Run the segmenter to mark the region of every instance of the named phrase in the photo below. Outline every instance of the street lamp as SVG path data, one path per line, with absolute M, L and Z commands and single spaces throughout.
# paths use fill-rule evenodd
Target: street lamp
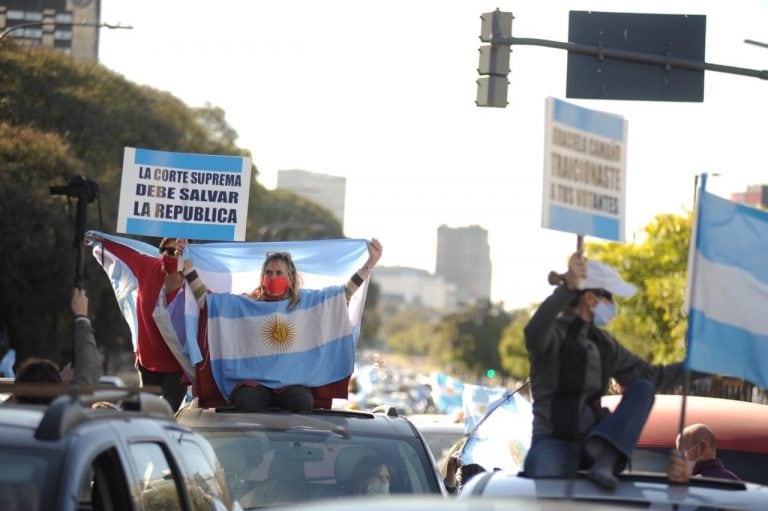
M 67 24 L 51 22 L 29 22 L 27 23 L 22 23 L 6 29 L 0 34 L 0 41 L 12 32 L 22 28 L 53 25 L 64 25 L 72 27 L 102 27 L 110 29 L 133 29 L 133 27 L 129 25 L 102 23 L 77 23 Z

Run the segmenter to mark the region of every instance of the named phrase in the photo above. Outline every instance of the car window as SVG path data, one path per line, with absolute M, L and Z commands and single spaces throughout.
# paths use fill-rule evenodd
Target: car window
M 0 509 L 12 509 L 17 505 L 19 509 L 36 511 L 42 509 L 41 496 L 45 495 L 44 488 L 48 487 L 47 480 L 52 478 L 59 470 L 60 465 L 58 452 L 46 450 L 22 449 L 6 446 L 0 446 Z
M 351 495 L 355 475 L 354 468 L 365 455 L 375 455 L 387 464 L 391 471 L 390 493 L 435 493 L 439 491 L 430 480 L 432 465 L 416 437 L 374 436 L 356 435 L 350 438 L 327 432 L 239 430 L 225 429 L 200 430 L 212 444 L 223 466 L 232 495 L 245 507 L 269 506 L 283 503 Z
M 768 485 L 768 454 L 736 451 L 717 449 L 717 457 L 721 459 L 726 468 L 745 481 Z M 665 448 L 637 448 L 633 454 L 631 464 L 632 471 L 666 472 L 670 450 Z
M 190 493 L 193 509 L 202 511 L 219 509 L 226 506 L 222 503 L 229 501 L 226 487 L 226 481 L 222 471 L 211 464 L 211 458 L 216 455 L 212 452 L 207 454 L 203 451 L 203 447 L 197 443 L 183 438 L 181 444 L 182 459 L 186 470 L 186 485 Z
M 125 474 L 116 449 L 112 448 L 99 454 L 82 477 L 78 497 L 78 510 L 104 510 L 127 511 L 131 509 L 130 494 Z
M 130 452 L 139 473 L 140 489 L 140 498 L 144 509 L 148 511 L 158 510 L 181 509 L 181 503 L 182 499 L 179 487 L 165 453 L 160 445 L 150 442 L 137 442 L 130 444 Z

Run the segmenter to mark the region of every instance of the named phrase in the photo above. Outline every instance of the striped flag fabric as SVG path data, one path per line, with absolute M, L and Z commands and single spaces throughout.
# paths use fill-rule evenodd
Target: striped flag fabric
M 167 305 L 161 289 L 153 315 L 167 345 L 178 361 L 187 377 L 194 383 L 194 365 L 202 360 L 195 336 L 191 338 L 193 342 L 187 342 L 185 331 L 180 327 L 184 324 L 185 318 L 184 295 L 189 293 L 180 292 L 171 303 Z M 94 242 L 92 252 L 93 256 L 102 267 L 109 279 L 116 297 L 117 303 L 130 330 L 133 350 L 137 352 L 138 332 L 137 299 L 138 295 L 138 283 L 136 277 L 127 264 L 100 243 Z M 128 238 L 92 231 L 95 235 L 130 248 L 142 254 L 152 257 L 157 257 L 157 248 L 144 242 Z
M 213 376 L 223 396 L 229 396 L 235 383 L 253 380 L 275 389 L 293 384 L 315 387 L 340 380 L 352 374 L 367 290 L 368 280 L 360 287 L 347 304 L 343 286 L 368 259 L 367 241 L 362 239 L 254 243 L 223 242 L 188 245 L 184 257 L 190 259 L 204 283 L 212 293 L 206 297 L 208 308 L 208 340 Z M 287 311 L 287 302 L 257 302 L 242 295 L 258 287 L 262 265 L 267 255 L 273 252 L 286 252 L 290 254 L 302 281 L 301 299 L 293 311 Z M 193 339 L 197 334 L 197 320 L 200 310 L 191 293 L 187 291 L 185 304 L 186 338 Z
M 293 310 L 288 310 L 288 302 L 264 302 L 252 300 L 246 296 L 224 293 L 207 295 L 208 335 L 211 365 L 214 378 L 225 396 L 229 396 L 239 382 L 254 380 L 270 388 L 281 388 L 291 385 L 317 387 L 343 379 L 353 373 L 355 357 L 355 340 L 348 312 L 344 286 L 334 286 L 319 290 L 302 290 L 300 301 Z
M 524 460 L 530 446 L 532 431 L 533 416 L 531 403 L 519 393 L 519 389 L 515 391 L 507 391 L 504 396 L 493 403 L 489 406 L 485 415 L 470 433 L 460 455 L 460 459 L 463 465 L 474 463 L 478 464 L 488 471 L 496 469 L 501 469 L 509 471 L 522 471 Z
M 705 191 L 707 177 L 703 175 L 690 249 L 687 294 L 689 312 L 685 366 L 688 369 L 741 378 L 761 387 L 768 387 L 768 279 L 768 212 L 734 203 Z

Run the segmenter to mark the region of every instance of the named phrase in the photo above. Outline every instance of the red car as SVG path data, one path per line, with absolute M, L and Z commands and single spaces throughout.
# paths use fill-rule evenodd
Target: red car
M 717 457 L 721 459 L 726 467 L 745 481 L 768 485 L 768 406 L 749 402 L 698 396 L 688 396 L 686 404 L 685 425 L 700 423 L 706 424 L 717 437 Z M 642 432 L 631 463 L 631 471 L 665 472 L 670 451 L 674 447 L 676 438 L 680 430 L 680 420 L 682 395 L 657 395 L 654 406 Z M 621 396 L 604 396 L 602 403 L 610 409 L 614 409 Z

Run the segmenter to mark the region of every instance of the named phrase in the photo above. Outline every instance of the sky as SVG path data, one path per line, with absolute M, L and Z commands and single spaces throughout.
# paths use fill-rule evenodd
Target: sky
M 709 179 L 708 190 L 726 197 L 753 184 L 768 183 L 764 149 L 768 142 L 768 80 L 706 71 L 703 103 L 644 102 L 566 99 L 566 51 L 534 46 L 513 46 L 507 108 L 501 109 L 475 106 L 481 14 L 497 8 L 514 13 L 513 36 L 567 41 L 569 10 L 707 15 L 706 62 L 755 69 L 768 69 L 768 49 L 742 42 L 746 39 L 768 42 L 768 1 L 672 1 L 408 0 L 293 0 L 102 0 L 102 21 L 134 26 L 133 30 L 101 30 L 100 63 L 132 81 L 171 93 L 193 108 L 208 103 L 225 109 L 227 121 L 239 133 L 238 145 L 251 151 L 259 182 L 269 189 L 276 187 L 278 169 L 300 169 L 348 178 L 344 235 L 354 238 L 380 238 L 385 249 L 379 265 L 415 267 L 434 272 L 438 227 L 479 225 L 487 230 L 493 268 L 491 298 L 512 309 L 539 302 L 552 291 L 546 280 L 549 270 L 564 270 L 577 236 L 541 227 L 545 100 L 551 96 L 585 107 L 623 116 L 628 121 L 625 238 L 631 243 L 656 216 L 665 213 L 683 214 L 692 207 L 695 175 L 705 172 L 718 175 Z

